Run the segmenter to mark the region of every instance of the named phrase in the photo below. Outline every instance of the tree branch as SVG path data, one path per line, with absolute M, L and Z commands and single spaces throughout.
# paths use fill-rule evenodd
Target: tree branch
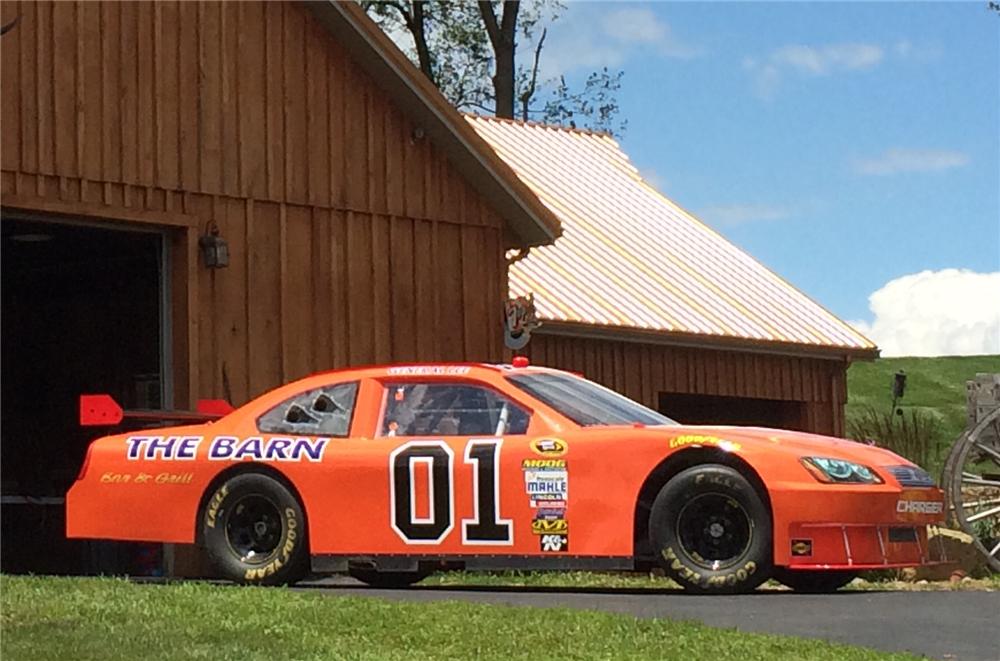
M 536 47 L 535 51 L 530 84 L 522 94 L 520 99 L 522 103 L 522 119 L 528 121 L 529 106 L 530 102 L 536 91 L 537 78 L 539 65 L 540 55 L 547 33 L 547 28 L 543 28 L 542 34 Z
M 479 0 L 478 4 L 489 38 L 495 49 L 500 38 L 500 29 L 490 0 Z

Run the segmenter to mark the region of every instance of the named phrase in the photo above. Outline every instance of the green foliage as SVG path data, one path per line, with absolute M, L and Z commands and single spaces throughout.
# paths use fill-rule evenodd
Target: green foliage
M 0 621 L 3 630 L 0 653 L 5 661 L 124 659 L 276 661 L 287 659 L 389 660 L 396 659 L 539 659 L 705 659 L 738 661 L 784 659 L 914 659 L 910 655 L 885 653 L 816 640 L 715 629 L 700 624 L 633 617 L 582 610 L 522 608 L 458 602 L 398 602 L 375 598 L 344 597 L 275 588 L 246 588 L 198 583 L 139 585 L 116 579 L 4 577 L 0 586 Z
M 560 76 L 544 107 L 542 121 L 551 124 L 568 125 L 574 128 L 579 118 L 585 126 L 617 135 L 623 134 L 628 122 L 615 123 L 618 107 L 615 93 L 620 89 L 623 71 L 612 72 L 605 67 L 599 71 L 592 72 L 586 80 L 584 89 L 576 92 L 572 91 L 567 85 L 564 77 Z
M 469 0 L 396 0 L 384 1 L 362 0 L 360 4 L 388 35 L 407 32 L 414 38 L 415 47 L 403 50 L 425 73 L 458 110 L 496 112 L 497 96 L 493 81 L 497 59 L 478 4 Z M 621 85 L 623 72 L 604 69 L 591 73 L 581 89 L 573 89 L 561 76 L 538 81 L 538 59 L 543 49 L 546 31 L 557 22 L 565 4 L 558 0 L 524 0 L 519 4 L 515 29 L 513 33 L 516 65 L 511 77 L 514 88 L 510 96 L 515 100 L 520 118 L 621 134 L 626 129 L 626 122 L 616 120 L 620 110 L 615 96 Z M 494 0 L 491 5 L 496 16 L 500 16 L 509 9 Z M 422 62 L 419 33 L 427 47 Z
M 933 448 L 930 453 L 941 462 L 947 456 L 947 452 L 966 427 L 966 381 L 974 378 L 977 372 L 1000 373 L 1000 356 L 922 357 L 889 358 L 852 364 L 848 372 L 848 399 L 846 410 L 848 430 L 854 420 L 861 418 L 868 408 L 888 412 L 892 404 L 891 384 L 895 373 L 901 369 L 907 373 L 906 393 L 897 405 L 905 412 L 918 411 L 937 421 L 938 426 L 932 437 Z M 940 463 L 923 466 L 935 475 L 939 473 Z
M 898 415 L 891 411 L 880 411 L 868 405 L 848 421 L 848 436 L 854 440 L 873 442 L 877 445 L 888 449 L 925 468 L 939 466 L 942 460 L 940 456 L 940 447 L 937 441 L 940 425 L 936 418 L 922 410 L 914 410 Z

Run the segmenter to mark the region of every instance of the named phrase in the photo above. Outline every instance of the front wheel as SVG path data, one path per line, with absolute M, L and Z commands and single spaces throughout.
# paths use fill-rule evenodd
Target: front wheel
M 817 594 L 833 592 L 845 586 L 858 576 L 856 572 L 832 570 L 826 571 L 804 570 L 791 570 L 787 568 L 775 568 L 773 578 L 796 592 Z
M 770 511 L 752 485 L 737 471 L 724 465 L 706 464 L 686 469 L 672 478 L 661 490 L 652 505 L 649 524 L 650 538 L 659 561 L 669 575 L 688 591 L 699 593 L 735 593 L 752 591 L 769 577 L 772 569 L 772 528 Z
M 305 518 L 300 504 L 293 494 L 279 481 L 260 473 L 242 473 L 227 480 L 216 489 L 204 507 L 201 518 L 202 536 L 209 559 L 222 577 L 239 583 L 265 585 L 293 583 L 305 577 L 309 558 Z

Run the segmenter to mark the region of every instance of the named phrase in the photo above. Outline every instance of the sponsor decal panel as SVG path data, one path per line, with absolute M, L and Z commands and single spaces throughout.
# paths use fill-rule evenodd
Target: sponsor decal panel
M 531 523 L 531 532 L 539 537 L 540 551 L 550 553 L 567 552 L 569 541 L 568 537 L 569 529 L 567 514 L 568 496 L 568 465 L 565 459 L 558 458 L 524 459 L 522 465 L 526 493 L 533 512 Z M 552 452 L 564 453 L 566 448 L 564 443 L 541 446 Z M 533 449 L 543 455 L 548 454 L 535 448 L 533 443 Z M 553 441 L 559 439 L 539 439 L 543 441 Z

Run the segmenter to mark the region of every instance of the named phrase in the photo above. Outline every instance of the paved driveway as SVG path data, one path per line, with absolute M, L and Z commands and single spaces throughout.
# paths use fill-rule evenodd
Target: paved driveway
M 675 591 L 626 590 L 602 591 L 573 589 L 416 587 L 406 590 L 380 590 L 367 588 L 349 579 L 337 578 L 310 583 L 306 589 L 323 591 L 331 594 L 368 596 L 413 601 L 453 600 L 538 607 L 559 606 L 630 614 L 639 617 L 699 621 L 712 626 L 734 628 L 742 631 L 775 633 L 822 639 L 890 651 L 904 651 L 942 659 L 966 661 L 1000 661 L 1000 592 L 842 592 L 829 595 L 801 595 L 784 592 L 768 592 L 735 596 L 694 596 Z

